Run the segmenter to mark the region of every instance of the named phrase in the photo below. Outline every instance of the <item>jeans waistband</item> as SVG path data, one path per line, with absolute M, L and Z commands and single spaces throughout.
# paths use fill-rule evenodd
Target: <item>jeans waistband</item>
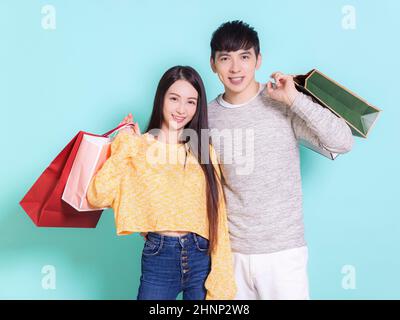
M 154 232 L 148 232 L 147 237 L 149 239 L 155 241 L 161 241 L 165 243 L 176 243 L 180 242 L 180 243 L 184 242 L 189 243 L 193 243 L 197 242 L 197 238 L 202 236 L 200 236 L 194 232 L 190 232 L 184 235 L 180 236 L 168 236 L 164 235 Z M 207 242 L 208 240 L 204 238 Z

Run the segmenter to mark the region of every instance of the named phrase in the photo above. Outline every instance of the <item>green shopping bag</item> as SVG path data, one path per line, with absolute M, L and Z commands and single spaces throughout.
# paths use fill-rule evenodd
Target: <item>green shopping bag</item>
M 351 128 L 353 135 L 366 138 L 380 115 L 381 110 L 356 95 L 343 86 L 331 79 L 321 72 L 316 69 L 314 69 L 304 75 L 298 75 L 294 76 L 294 81 L 298 90 L 313 97 L 320 105 L 328 108 L 338 116 L 344 119 Z

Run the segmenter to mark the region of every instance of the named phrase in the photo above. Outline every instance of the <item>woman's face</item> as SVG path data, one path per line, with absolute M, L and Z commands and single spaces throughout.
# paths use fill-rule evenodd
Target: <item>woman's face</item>
M 164 98 L 163 111 L 163 123 L 168 129 L 177 130 L 183 129 L 192 119 L 196 111 L 198 98 L 198 94 L 196 90 L 190 83 L 185 80 L 178 80 L 173 83 L 167 91 Z

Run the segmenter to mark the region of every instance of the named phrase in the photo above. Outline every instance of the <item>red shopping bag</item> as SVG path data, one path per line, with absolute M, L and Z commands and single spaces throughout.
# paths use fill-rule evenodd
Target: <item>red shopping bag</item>
M 81 130 L 57 156 L 41 175 L 20 202 L 20 205 L 36 225 L 42 227 L 68 227 L 91 228 L 96 227 L 101 214 L 102 210 L 85 213 L 80 213 L 61 199 L 62 194 L 82 138 L 85 133 Z
M 80 131 L 70 142 L 57 156 L 41 175 L 20 202 L 20 205 L 36 225 L 42 227 L 64 227 L 87 228 L 95 228 L 103 210 L 99 210 L 87 212 L 82 212 L 78 211 L 62 200 L 62 195 L 81 142 L 84 134 L 106 137 L 126 125 L 122 124 L 116 128 L 102 135 L 98 135 Z

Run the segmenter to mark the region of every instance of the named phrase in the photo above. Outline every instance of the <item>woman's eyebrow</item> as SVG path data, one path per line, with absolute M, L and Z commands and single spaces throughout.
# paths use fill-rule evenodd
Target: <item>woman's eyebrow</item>
M 182 97 L 178 94 L 173 92 L 168 93 L 171 95 L 175 95 L 179 97 Z M 186 99 L 192 99 L 196 100 L 199 98 L 195 97 L 189 97 Z

